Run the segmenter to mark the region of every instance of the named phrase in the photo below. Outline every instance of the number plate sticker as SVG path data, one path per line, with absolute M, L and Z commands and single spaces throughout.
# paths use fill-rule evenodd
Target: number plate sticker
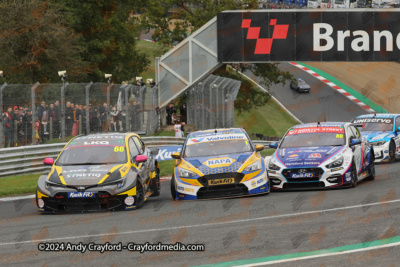
M 95 193 L 93 192 L 68 192 L 68 198 L 91 198 L 95 197 Z
M 315 174 L 313 173 L 291 173 L 290 176 L 292 178 L 311 178 L 315 177 Z
M 229 184 L 233 184 L 235 182 L 234 178 L 223 178 L 225 179 L 221 179 L 209 180 L 208 183 L 210 186 L 217 185 Z

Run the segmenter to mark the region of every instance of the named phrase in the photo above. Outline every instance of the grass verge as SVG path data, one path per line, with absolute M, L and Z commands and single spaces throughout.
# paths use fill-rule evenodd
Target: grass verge
M 299 123 L 295 120 L 287 113 L 272 99 L 269 104 L 260 108 L 255 108 L 247 112 L 243 112 L 240 114 L 237 112 L 235 112 L 235 126 L 244 128 L 249 134 L 257 133 L 258 134 L 262 134 L 265 136 L 273 137 L 277 137 L 281 138 L 285 134 L 288 129 L 294 125 Z

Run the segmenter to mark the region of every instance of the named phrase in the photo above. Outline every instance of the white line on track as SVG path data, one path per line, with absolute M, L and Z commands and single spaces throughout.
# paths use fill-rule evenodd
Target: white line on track
M 387 244 L 368 247 L 338 252 L 334 252 L 316 255 L 291 258 L 289 259 L 277 260 L 264 262 L 247 264 L 243 265 L 236 265 L 242 267 L 262 266 L 267 265 L 284 263 L 309 259 L 311 259 L 323 257 L 335 256 L 353 253 L 363 252 L 364 251 L 373 250 L 390 247 L 399 246 L 400 242 L 394 242 L 396 243 L 391 243 Z
M 172 227 L 146 229 L 133 231 L 119 232 L 118 235 L 127 235 L 141 233 L 156 232 L 160 231 L 181 229 L 182 227 L 191 228 L 207 227 L 211 226 L 232 224 L 246 222 L 281 218 L 301 215 L 332 212 L 343 210 L 360 208 L 363 207 L 380 205 L 400 202 L 400 198 L 395 200 L 375 202 L 373 203 L 357 205 L 345 207 L 333 208 L 329 209 L 312 211 L 295 213 L 278 215 L 268 216 L 263 217 L 246 219 L 229 221 L 230 222 L 224 222 L 210 223 L 191 225 L 184 225 Z M 0 246 L 4 246 L 11 245 L 31 243 L 44 242 L 50 242 L 62 240 L 70 240 L 74 239 L 94 237 L 103 236 L 115 235 L 115 233 L 105 233 L 103 234 L 88 235 L 74 236 L 62 237 L 46 239 L 15 242 L 1 243 L 0 242 Z

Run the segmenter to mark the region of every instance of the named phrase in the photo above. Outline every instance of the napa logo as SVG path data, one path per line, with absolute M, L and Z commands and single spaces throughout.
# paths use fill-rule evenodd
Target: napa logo
M 234 162 L 237 160 L 227 157 L 224 158 L 215 158 L 209 159 L 203 163 L 205 165 L 211 168 L 218 167 L 224 167 L 229 166 Z

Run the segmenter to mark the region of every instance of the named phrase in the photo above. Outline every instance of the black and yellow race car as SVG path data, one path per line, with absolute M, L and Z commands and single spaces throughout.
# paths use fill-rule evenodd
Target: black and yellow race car
M 44 164 L 53 166 L 48 174 L 39 177 L 36 195 L 37 206 L 41 212 L 76 211 L 83 211 L 129 209 L 141 208 L 148 197 L 158 196 L 160 192 L 159 165 L 155 157 L 158 153 L 158 149 L 150 149 L 146 147 L 139 136 L 134 133 L 106 133 L 102 134 L 93 134 L 85 136 L 78 136 L 69 141 L 56 160 L 50 158 L 44 159 Z

